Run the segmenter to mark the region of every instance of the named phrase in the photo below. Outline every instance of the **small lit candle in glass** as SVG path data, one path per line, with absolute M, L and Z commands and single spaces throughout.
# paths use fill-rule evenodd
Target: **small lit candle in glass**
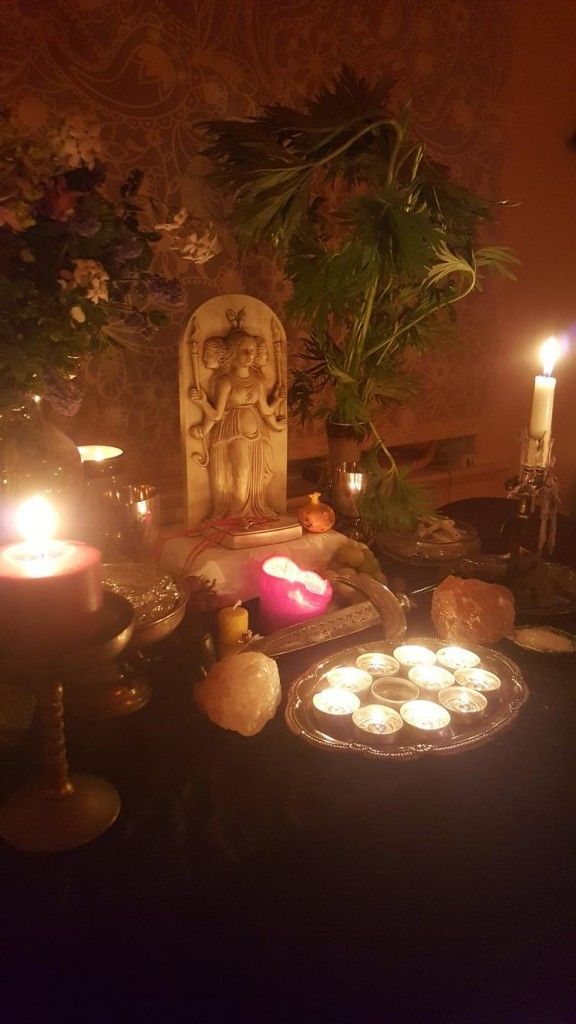
M 431 740 L 442 737 L 450 724 L 451 718 L 447 709 L 431 701 L 418 699 L 407 702 L 400 709 L 400 714 L 404 722 L 408 725 L 422 737 Z
M 464 648 L 457 646 L 448 646 L 438 650 L 436 655 L 438 663 L 452 672 L 463 669 L 473 668 L 479 665 L 481 660 L 479 656 L 473 652 Z
M 326 678 L 330 686 L 342 688 L 346 689 L 354 693 L 362 693 L 370 688 L 372 681 L 372 675 L 368 671 L 352 666 L 340 666 L 330 670 L 326 674 Z
M 487 706 L 486 696 L 476 690 L 459 685 L 454 685 L 440 691 L 438 698 L 439 704 L 449 712 L 455 724 L 474 725 L 483 715 Z
M 458 670 L 455 674 L 455 681 L 457 685 L 467 687 L 475 690 L 483 694 L 489 699 L 499 696 L 501 691 L 501 680 L 496 674 L 482 668 L 474 667 L 474 668 Z
M 370 672 L 373 677 L 384 675 L 395 675 L 399 670 L 400 666 L 398 661 L 390 655 L 380 652 L 371 652 L 359 655 L 356 659 L 356 666 L 361 669 Z
M 312 698 L 315 718 L 321 729 L 327 731 L 329 735 L 341 734 L 350 725 L 352 714 L 360 708 L 360 698 L 350 690 L 331 686 L 326 689 L 315 693 Z
M 381 746 L 394 742 L 403 726 L 403 721 L 398 712 L 382 704 L 361 706 L 352 716 L 356 738 L 371 746 Z
M 408 675 L 409 679 L 419 687 L 422 692 L 422 697 L 428 698 L 432 698 L 436 696 L 440 690 L 446 688 L 454 683 L 454 675 L 446 669 L 438 665 L 417 665 L 409 670 Z
M 433 665 L 436 661 L 436 656 L 433 651 L 421 645 L 410 645 L 406 644 L 398 647 L 393 651 L 393 655 L 403 668 L 409 669 L 417 665 Z
M 96 445 L 82 445 L 78 447 L 82 463 L 93 462 L 99 463 L 120 457 L 124 454 L 122 449 L 114 446 Z

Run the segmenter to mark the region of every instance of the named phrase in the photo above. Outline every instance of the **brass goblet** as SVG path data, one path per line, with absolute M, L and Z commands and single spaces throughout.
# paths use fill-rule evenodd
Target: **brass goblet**
M 114 786 L 105 780 L 91 775 L 70 774 L 66 753 L 62 680 L 76 676 L 94 663 L 103 665 L 120 654 L 130 640 L 134 626 L 134 612 L 129 602 L 116 594 L 104 593 L 102 621 L 97 635 L 84 647 L 63 649 L 49 655 L 23 651 L 18 659 L 18 680 L 33 689 L 36 695 L 42 751 L 43 777 L 38 781 L 24 786 L 11 795 L 0 810 L 0 835 L 10 844 L 20 850 L 32 852 L 51 852 L 74 848 L 90 841 L 106 831 L 115 821 L 120 809 L 120 797 Z

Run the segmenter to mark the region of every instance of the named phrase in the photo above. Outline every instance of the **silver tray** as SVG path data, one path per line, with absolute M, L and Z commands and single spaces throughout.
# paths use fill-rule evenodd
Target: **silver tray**
M 376 641 L 347 648 L 316 664 L 292 683 L 288 695 L 285 717 L 288 728 L 296 735 L 317 748 L 355 753 L 372 759 L 399 762 L 413 760 L 426 756 L 443 756 L 454 755 L 485 744 L 510 727 L 514 722 L 528 698 L 529 692 L 519 668 L 515 663 L 500 653 L 485 647 L 471 647 L 481 659 L 481 667 L 497 674 L 501 680 L 501 698 L 489 704 L 485 717 L 478 726 L 460 731 L 452 729 L 446 738 L 428 743 L 401 743 L 379 748 L 352 738 L 336 738 L 320 730 L 312 713 L 312 696 L 320 687 L 320 680 L 327 670 L 343 663 L 353 663 L 358 654 L 375 651 L 390 653 L 395 645 Z M 421 644 L 436 650 L 447 643 L 437 638 L 419 637 L 406 639 L 406 643 Z

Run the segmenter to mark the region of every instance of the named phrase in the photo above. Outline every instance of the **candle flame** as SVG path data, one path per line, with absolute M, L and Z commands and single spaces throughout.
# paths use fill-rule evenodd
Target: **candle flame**
M 42 547 L 56 532 L 58 521 L 57 513 L 53 506 L 45 496 L 39 494 L 26 499 L 19 507 L 15 516 L 16 528 L 23 538 L 35 546 Z
M 310 570 L 302 570 L 291 560 L 283 556 L 274 556 L 263 562 L 263 568 L 266 573 L 274 577 L 286 580 L 290 583 L 300 583 L 311 593 L 321 595 L 325 594 L 330 586 L 329 582 Z
M 540 357 L 544 376 L 551 376 L 556 362 L 562 352 L 562 348 L 559 341 L 553 335 L 543 343 L 540 349 Z

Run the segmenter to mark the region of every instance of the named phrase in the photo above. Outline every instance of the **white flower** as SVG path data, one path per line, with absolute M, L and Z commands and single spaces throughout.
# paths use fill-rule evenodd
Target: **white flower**
M 157 224 L 154 226 L 156 231 L 172 232 L 180 229 L 188 218 L 189 214 L 187 208 L 183 207 L 174 215 L 173 221 L 169 222 Z
M 179 254 L 182 259 L 193 262 L 198 265 L 203 264 L 221 252 L 221 247 L 220 240 L 210 223 L 202 232 L 196 231 L 191 232 L 183 241 L 183 245 L 179 250 Z
M 52 136 L 52 145 L 55 153 L 69 169 L 76 168 L 84 164 L 92 168 L 101 151 L 100 126 L 95 119 L 79 114 L 73 114 L 62 119 L 57 129 Z
M 77 323 L 81 324 L 86 321 L 86 316 L 83 310 L 80 306 L 75 306 L 70 309 L 70 313 L 71 319 Z
M 58 282 L 63 289 L 70 290 L 77 287 L 86 291 L 86 297 L 96 304 L 101 300 L 108 301 L 108 287 L 109 275 L 98 261 L 81 259 L 72 261 L 75 265 L 75 271 L 61 270 Z

